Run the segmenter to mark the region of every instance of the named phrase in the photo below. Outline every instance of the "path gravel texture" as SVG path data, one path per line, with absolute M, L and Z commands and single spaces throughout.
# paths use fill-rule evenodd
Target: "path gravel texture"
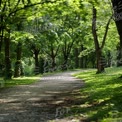
M 83 81 L 80 80 L 73 77 L 72 74 L 79 72 L 80 71 L 71 71 L 73 72 L 69 72 L 57 73 L 52 75 L 48 75 L 41 78 L 40 81 L 37 82 L 33 84 L 29 85 L 16 86 L 16 87 L 5 89 L 1 91 L 0 92 L 0 122 L 51 122 L 52 119 L 53 121 L 54 122 L 75 122 L 74 120 L 60 119 L 61 116 L 69 111 L 69 108 L 65 108 L 59 105 L 64 104 L 64 99 L 68 101 L 69 93 L 70 95 L 73 91 L 78 90 L 84 85 Z

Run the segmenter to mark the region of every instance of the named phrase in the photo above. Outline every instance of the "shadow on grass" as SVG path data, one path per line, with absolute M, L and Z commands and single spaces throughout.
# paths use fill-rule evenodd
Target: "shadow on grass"
M 117 76 L 111 76 L 113 77 L 108 76 L 103 77 L 103 79 L 100 77 L 103 75 L 93 75 L 92 73 L 92 77 L 89 77 L 85 79 L 90 82 L 86 82 L 86 87 L 80 91 L 80 96 L 79 96 L 81 103 L 77 104 L 77 101 L 76 103 L 74 102 L 78 99 L 77 98 L 73 100 L 75 101 L 69 106 L 71 107 L 71 112 L 69 115 L 79 116 L 81 118 L 81 122 L 92 122 L 90 121 L 99 122 L 104 122 L 105 119 L 109 118 L 110 120 L 111 121 L 107 120 L 106 122 L 110 122 L 112 121 L 117 122 L 117 118 L 118 119 L 120 118 L 121 122 L 122 120 L 122 84 L 122 80 L 121 78 L 117 78 Z M 92 82 L 90 81 L 95 80 Z M 116 120 L 114 120 L 115 118 Z M 103 81 L 104 80 L 106 81 Z

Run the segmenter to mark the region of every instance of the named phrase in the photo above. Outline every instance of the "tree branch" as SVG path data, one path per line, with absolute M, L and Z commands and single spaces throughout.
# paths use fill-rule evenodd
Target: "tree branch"
M 104 47 L 107 35 L 109 27 L 112 17 L 113 19 L 113 14 L 109 19 L 106 26 L 105 31 L 105 32 L 102 43 L 101 48 L 102 49 Z
M 59 44 L 58 47 L 54 56 L 56 57 L 58 53 L 60 46 Z
M 93 5 L 93 12 L 92 25 L 92 33 L 94 38 L 95 48 L 96 49 L 100 48 L 99 47 L 98 36 L 97 37 L 96 26 L 96 20 L 97 16 L 96 18 L 97 11 L 95 7 Z
M 51 3 L 55 3 L 57 1 L 45 1 L 47 2 L 44 1 L 42 2 L 40 2 L 32 4 L 25 5 L 24 7 L 21 7 L 17 9 L 10 12 L 8 17 L 9 17 L 14 13 L 15 13 L 24 9 L 26 9 L 30 7 L 35 6 L 40 4 Z

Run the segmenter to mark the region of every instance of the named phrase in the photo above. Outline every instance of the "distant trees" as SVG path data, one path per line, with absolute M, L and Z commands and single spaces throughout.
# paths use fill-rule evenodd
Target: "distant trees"
M 17 23 L 18 23 L 24 19 L 25 21 L 27 17 L 28 16 L 30 15 L 30 10 L 32 9 L 28 9 L 36 5 L 44 4 L 45 3 L 49 3 L 51 2 L 52 3 L 56 1 L 50 2 L 52 1 L 33 1 L 33 2 L 30 0 L 8 0 L 10 1 L 6 0 L 1 0 L 0 3 L 0 52 L 2 51 L 2 47 L 4 44 L 4 53 L 5 57 L 4 66 L 5 64 L 4 69 L 4 74 L 6 79 L 11 79 L 12 75 L 11 63 L 10 50 L 10 46 L 11 40 L 10 36 L 12 32 L 16 27 Z M 17 71 L 15 74 L 16 77 L 17 73 Z M 15 64 L 18 65 L 18 63 Z M 16 71 L 18 70 L 16 69 L 15 69 Z M 26 13 L 25 11 L 26 9 Z M 17 65 L 16 67 L 18 67 Z
M 35 74 L 36 74 L 58 70 L 66 70 L 69 68 L 96 68 L 98 69 L 97 73 L 100 73 L 104 71 L 105 65 L 100 63 L 106 63 L 107 59 L 109 66 L 113 63 L 109 63 L 107 58 L 111 59 L 112 55 L 112 50 L 116 51 L 117 41 L 116 32 L 115 27 L 113 22 L 110 23 L 111 18 L 110 17 L 111 9 L 108 9 L 108 2 L 104 1 L 105 4 L 104 7 L 100 1 L 92 0 L 85 1 L 76 0 L 72 1 L 62 0 L 57 1 L 23 0 L 5 0 L 0 2 L 0 74 L 7 79 L 14 77 L 18 77 L 25 74 L 31 74 L 30 71 Z M 115 21 L 118 28 L 119 34 L 121 35 L 121 27 L 120 21 Z M 113 3 L 113 7 L 117 5 L 116 1 L 112 1 Z M 117 49 L 121 50 L 121 44 L 121 40 L 120 45 Z M 118 58 L 121 57 L 121 51 L 120 51 Z M 116 17 L 117 19 L 116 10 L 115 12 Z M 104 56 L 104 62 L 102 61 Z M 93 4 L 95 6 L 92 8 Z M 122 39 L 120 35 L 120 40 Z M 119 65 L 121 63 L 116 63 Z M 114 37 L 110 36 L 114 35 Z M 117 3 L 120 4 L 121 2 Z

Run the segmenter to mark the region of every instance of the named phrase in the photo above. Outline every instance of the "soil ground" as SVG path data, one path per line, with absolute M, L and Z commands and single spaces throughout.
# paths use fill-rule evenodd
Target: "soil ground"
M 78 102 L 79 101 L 74 101 L 74 96 L 77 95 L 77 91 L 82 87 L 84 86 L 84 82 L 80 80 L 73 77 L 72 74 L 79 72 L 77 71 L 70 71 L 72 72 L 67 71 L 69 72 L 58 73 L 42 77 L 39 81 L 33 84 L 29 85 L 15 86 L 17 87 L 8 88 L 0 91 L 0 122 L 51 122 L 49 121 L 58 122 L 81 122 L 76 120 L 75 121 L 72 117 L 66 118 L 63 116 L 68 113 L 70 110 L 69 106 L 74 102 Z

